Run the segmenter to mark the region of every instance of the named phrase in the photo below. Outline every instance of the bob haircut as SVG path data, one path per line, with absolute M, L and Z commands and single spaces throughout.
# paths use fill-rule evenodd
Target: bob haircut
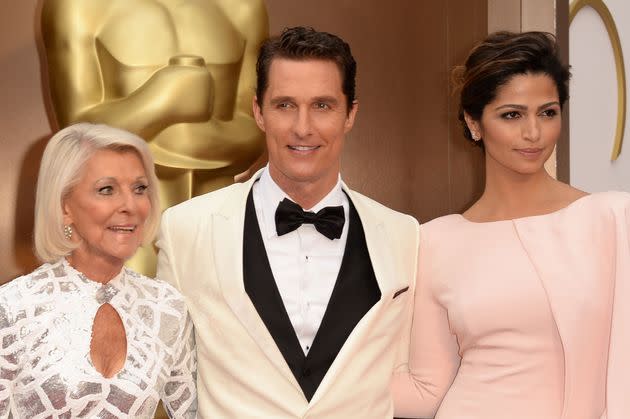
M 43 262 L 54 262 L 71 253 L 79 245 L 65 238 L 63 219 L 63 202 L 80 180 L 86 163 L 98 150 L 111 150 L 121 152 L 135 152 L 141 158 L 148 181 L 148 193 L 151 209 L 145 224 L 143 242 L 145 246 L 153 240 L 159 223 L 160 209 L 153 158 L 146 142 L 136 135 L 126 131 L 108 126 L 88 123 L 77 123 L 61 130 L 52 137 L 46 146 L 41 162 L 36 191 L 34 234 L 35 255 Z

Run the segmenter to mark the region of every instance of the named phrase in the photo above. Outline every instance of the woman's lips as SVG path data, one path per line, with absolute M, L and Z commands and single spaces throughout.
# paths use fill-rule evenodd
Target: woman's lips
M 133 225 L 114 225 L 116 226 L 111 226 L 107 228 L 111 230 L 118 233 L 122 233 L 129 234 L 135 232 L 137 226 Z
M 530 159 L 534 159 L 539 157 L 543 150 L 542 148 L 520 148 L 522 149 L 517 149 L 515 150 L 523 156 Z

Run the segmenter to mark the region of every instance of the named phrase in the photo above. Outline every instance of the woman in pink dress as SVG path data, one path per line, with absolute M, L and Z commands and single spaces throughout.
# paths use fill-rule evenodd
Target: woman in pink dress
M 568 95 L 569 70 L 559 60 L 555 40 L 551 34 L 536 32 L 517 34 L 502 32 L 493 34 L 472 50 L 464 66 L 456 71 L 461 83 L 460 117 L 466 137 L 482 147 L 485 154 L 486 182 L 482 196 L 466 212 L 438 218 L 422 226 L 417 280 L 408 362 L 399 366 L 393 380 L 396 416 L 448 419 L 626 419 L 630 418 L 630 194 L 618 192 L 587 194 L 549 176 L 544 167 L 561 133 L 561 112 Z

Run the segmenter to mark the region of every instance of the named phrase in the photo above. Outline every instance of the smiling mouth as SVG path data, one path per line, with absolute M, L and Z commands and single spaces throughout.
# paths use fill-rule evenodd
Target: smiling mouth
M 302 146 L 304 145 L 298 146 L 292 145 L 288 145 L 288 148 L 292 150 L 302 152 L 306 152 L 313 151 L 319 148 L 321 146 Z
M 115 232 L 122 233 L 133 233 L 136 229 L 138 227 L 134 226 L 112 226 L 107 228 Z

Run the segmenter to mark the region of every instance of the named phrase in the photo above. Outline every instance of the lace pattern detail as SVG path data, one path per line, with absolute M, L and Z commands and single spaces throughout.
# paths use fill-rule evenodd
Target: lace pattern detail
M 119 418 L 123 417 L 152 418 L 160 398 L 171 417 L 194 418 L 196 414 L 196 394 L 195 385 L 196 363 L 192 323 L 187 313 L 183 297 L 167 283 L 150 279 L 124 268 L 119 275 L 104 285 L 90 280 L 63 260 L 57 263 L 43 265 L 31 274 L 16 279 L 0 287 L 0 418 Z M 99 307 L 107 302 L 117 311 L 124 325 L 127 339 L 127 357 L 121 372 L 110 378 L 105 378 L 94 368 L 89 354 L 93 320 Z

